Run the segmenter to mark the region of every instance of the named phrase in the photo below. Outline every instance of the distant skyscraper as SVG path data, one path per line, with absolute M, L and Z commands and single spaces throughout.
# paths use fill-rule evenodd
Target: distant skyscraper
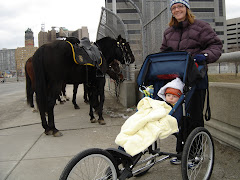
M 0 52 L 0 76 L 3 72 L 8 71 L 15 71 L 16 67 L 15 64 L 15 49 L 1 49 Z
M 58 39 L 62 39 L 63 38 L 72 36 L 77 38 L 80 39 L 84 37 L 88 37 L 89 38 L 88 28 L 84 26 L 83 25 L 82 29 L 78 29 L 74 31 L 69 31 L 67 28 L 63 27 L 58 28 L 56 27 L 52 27 L 52 30 L 47 32 L 43 31 L 43 28 L 41 28 L 41 30 L 38 34 L 38 43 L 39 47 L 43 45 L 44 44 L 52 42 Z
M 209 23 L 214 30 L 222 41 L 223 43 L 223 48 L 225 52 L 227 49 L 227 44 L 226 17 L 225 4 L 225 0 L 189 0 L 192 12 L 193 12 L 197 19 L 201 19 Z
M 25 47 L 30 46 L 34 47 L 34 38 L 32 30 L 29 28 L 25 31 Z
M 25 64 L 28 58 L 32 56 L 34 56 L 33 55 L 37 49 L 37 47 L 34 47 L 34 38 L 32 30 L 29 27 L 25 32 L 25 47 L 18 47 L 15 51 L 15 57 L 16 69 L 18 76 L 24 76 L 25 70 L 24 71 Z
M 228 19 L 227 22 L 227 52 L 229 52 L 240 51 L 240 17 L 238 18 Z

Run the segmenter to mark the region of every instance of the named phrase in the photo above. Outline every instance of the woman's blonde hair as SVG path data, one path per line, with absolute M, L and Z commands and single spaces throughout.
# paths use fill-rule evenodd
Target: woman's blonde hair
M 193 24 L 195 19 L 195 15 L 191 12 L 191 10 L 187 8 L 186 13 L 186 19 L 188 20 L 189 24 Z M 170 28 L 172 26 L 178 26 L 178 23 L 177 19 L 173 16 L 172 16 L 170 21 L 169 24 Z

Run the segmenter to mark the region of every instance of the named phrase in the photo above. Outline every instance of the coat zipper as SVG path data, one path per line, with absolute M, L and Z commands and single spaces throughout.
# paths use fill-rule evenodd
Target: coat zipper
M 178 44 L 178 49 L 177 47 L 178 51 L 181 51 L 179 49 L 180 41 L 181 43 L 182 34 L 183 32 L 181 27 L 180 32 L 180 38 Z

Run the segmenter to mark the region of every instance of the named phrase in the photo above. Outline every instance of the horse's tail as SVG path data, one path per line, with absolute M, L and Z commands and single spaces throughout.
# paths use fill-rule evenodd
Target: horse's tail
M 42 111 L 46 112 L 47 110 L 47 84 L 45 75 L 44 60 L 44 55 L 45 57 L 44 50 L 44 46 L 41 46 L 35 53 L 32 60 L 35 77 L 35 87 L 36 99 L 38 107 L 39 110 Z
M 30 58 L 26 61 L 25 65 L 25 69 L 26 83 L 26 90 L 27 104 L 31 106 L 32 106 L 32 100 L 33 96 L 32 98 L 33 93 L 32 84 L 30 77 L 28 73 L 28 69 L 27 67 L 30 60 Z

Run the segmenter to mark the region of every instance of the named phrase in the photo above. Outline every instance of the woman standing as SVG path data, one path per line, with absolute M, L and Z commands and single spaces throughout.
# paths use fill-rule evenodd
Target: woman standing
M 185 51 L 189 52 L 198 64 L 205 64 L 212 63 L 218 60 L 221 55 L 222 51 L 222 44 L 221 40 L 217 36 L 217 35 L 208 23 L 201 20 L 197 20 L 193 14 L 190 9 L 189 0 L 170 0 L 170 8 L 172 15 L 171 19 L 169 23 L 169 27 L 165 30 L 162 44 L 161 51 L 171 50 L 172 51 Z M 191 118 L 188 131 L 191 132 L 194 128 L 204 126 L 203 111 L 206 92 L 206 87 L 203 87 L 208 85 L 207 74 L 206 78 L 200 83 L 202 85 L 196 89 L 192 97 L 191 102 L 190 118 Z M 183 148 L 182 142 L 177 142 L 177 153 L 181 153 Z M 170 162 L 173 164 L 179 164 L 182 162 L 176 158 L 173 158 Z

